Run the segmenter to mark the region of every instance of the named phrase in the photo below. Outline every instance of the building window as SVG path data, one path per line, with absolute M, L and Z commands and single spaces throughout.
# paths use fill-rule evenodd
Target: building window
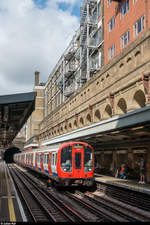
M 134 36 L 138 35 L 138 34 L 144 30 L 145 18 L 143 15 L 134 25 Z
M 113 0 L 108 0 L 108 7 L 109 7 Z
M 133 4 L 134 4 L 139 0 L 133 0 Z
M 121 40 L 121 48 L 124 48 L 127 44 L 128 46 L 128 44 L 130 40 L 130 31 L 129 30 L 124 34 L 122 35 Z
M 108 53 L 108 58 L 109 60 L 115 56 L 115 45 L 113 45 L 109 48 Z
M 113 16 L 109 22 L 109 32 L 111 32 L 115 25 L 115 17 Z
M 127 0 L 124 2 L 123 3 L 120 8 L 121 18 L 125 16 L 129 9 L 129 0 Z

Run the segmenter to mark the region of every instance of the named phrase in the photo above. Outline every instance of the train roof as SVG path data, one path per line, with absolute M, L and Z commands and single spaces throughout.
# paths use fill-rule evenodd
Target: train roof
M 22 154 L 22 153 L 26 154 L 27 153 L 31 153 L 37 151 L 35 152 L 39 152 L 39 153 L 44 151 L 45 152 L 49 152 L 56 151 L 62 146 L 67 144 L 68 145 L 74 143 L 84 144 L 88 144 L 88 143 L 77 141 L 69 141 L 71 142 L 66 142 L 59 144 L 54 145 L 45 147 L 46 148 L 40 148 L 29 150 L 23 151 L 20 153 L 17 154 Z

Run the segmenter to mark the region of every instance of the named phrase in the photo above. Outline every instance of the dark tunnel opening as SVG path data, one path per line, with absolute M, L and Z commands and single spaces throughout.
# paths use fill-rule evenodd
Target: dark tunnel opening
M 19 148 L 13 147 L 12 148 L 6 149 L 4 153 L 3 158 L 4 159 L 6 163 L 14 163 L 13 156 L 16 152 L 17 153 L 21 152 Z

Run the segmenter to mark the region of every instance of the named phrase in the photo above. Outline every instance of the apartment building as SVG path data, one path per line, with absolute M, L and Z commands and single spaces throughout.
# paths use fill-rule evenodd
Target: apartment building
M 104 46 L 103 33 L 103 1 L 99 0 L 85 0 L 81 6 L 80 17 L 80 26 L 78 30 L 73 37 L 69 45 L 64 52 L 54 68 L 51 73 L 46 84 L 45 89 L 45 116 L 48 116 L 53 110 L 64 102 L 74 93 L 81 88 L 84 83 L 90 79 L 103 65 Z
M 111 60 L 122 52 L 146 30 L 150 27 L 150 1 L 146 0 L 105 0 L 104 3 L 104 53 L 105 65 L 109 63 Z
M 28 122 L 28 132 L 27 140 L 32 140 L 33 135 L 39 135 L 40 142 L 44 140 L 67 132 L 80 127 L 84 126 L 83 117 L 79 119 L 79 114 L 82 114 L 83 110 L 84 109 L 80 108 L 78 114 L 74 113 L 75 108 L 78 107 L 79 102 L 76 102 L 76 97 L 77 93 L 82 92 L 81 96 L 89 96 L 83 99 L 83 103 L 87 98 L 92 99 L 95 94 L 95 88 L 100 85 L 100 93 L 106 92 L 105 86 L 108 82 L 109 77 L 109 84 L 113 78 L 108 73 L 104 76 L 101 74 L 105 67 L 109 63 L 113 64 L 113 60 L 118 56 L 119 57 L 124 51 L 126 49 L 150 27 L 150 0 L 84 0 L 81 5 L 80 14 L 80 27 L 74 35 L 70 43 L 64 52 L 49 76 L 45 86 L 38 86 L 35 90 L 41 93 L 43 100 L 41 100 L 43 105 L 40 112 L 40 119 L 35 122 L 35 129 L 32 130 L 32 124 L 36 117 L 32 115 Z M 98 85 L 91 90 L 89 88 L 83 92 L 82 88 L 91 78 L 100 75 L 101 79 L 95 83 Z M 105 112 L 111 117 L 113 116 L 114 102 L 114 96 L 110 91 L 107 95 L 112 103 L 107 105 Z M 89 112 L 87 118 L 88 123 L 92 124 L 92 109 L 91 104 L 85 107 Z M 98 109 L 95 113 L 96 121 L 102 119 Z M 121 102 L 122 112 L 127 113 L 126 105 Z M 82 102 L 82 97 L 77 100 Z M 137 50 L 135 54 L 139 54 Z M 74 104 L 76 107 L 72 108 Z M 68 111 L 70 113 L 67 117 Z M 76 125 L 80 122 L 79 126 Z M 99 101 L 99 99 L 94 101 Z

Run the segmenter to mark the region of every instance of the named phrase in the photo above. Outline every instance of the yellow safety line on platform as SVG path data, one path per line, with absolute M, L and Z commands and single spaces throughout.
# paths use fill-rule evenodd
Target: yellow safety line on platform
M 12 222 L 16 222 L 15 210 L 14 209 L 13 202 L 11 198 L 8 198 L 8 203 L 9 211 L 10 221 Z M 5 175 L 7 187 L 8 197 L 11 197 L 10 188 L 8 180 L 7 172 L 6 171 L 6 167 L 5 169 Z
M 0 172 L 0 193 L 2 189 L 2 182 L 1 173 L 1 169 Z

